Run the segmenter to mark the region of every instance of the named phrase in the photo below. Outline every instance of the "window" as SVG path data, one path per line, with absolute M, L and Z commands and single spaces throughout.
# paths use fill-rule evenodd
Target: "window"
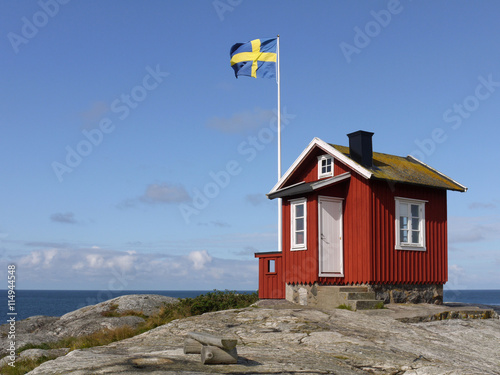
M 333 157 L 328 155 L 318 156 L 318 178 L 322 178 L 326 177 L 333 176 Z
M 303 198 L 291 201 L 291 250 L 306 250 L 307 238 L 306 206 L 307 199 Z
M 272 260 L 268 260 L 268 273 L 275 273 L 276 271 L 275 265 L 275 261 L 273 258 Z
M 425 251 L 425 201 L 401 198 L 396 198 L 396 249 L 403 250 L 418 250 Z

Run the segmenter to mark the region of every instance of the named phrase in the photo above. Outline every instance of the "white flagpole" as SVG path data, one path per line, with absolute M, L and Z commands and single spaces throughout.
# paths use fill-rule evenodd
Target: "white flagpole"
M 278 94 L 277 98 L 278 102 L 277 107 L 278 112 L 277 117 L 278 139 L 278 181 L 280 180 L 282 175 L 281 166 L 281 106 L 280 83 L 280 63 L 279 40 L 279 33 L 277 36 L 277 78 Z M 278 198 L 278 251 L 282 253 L 282 198 Z

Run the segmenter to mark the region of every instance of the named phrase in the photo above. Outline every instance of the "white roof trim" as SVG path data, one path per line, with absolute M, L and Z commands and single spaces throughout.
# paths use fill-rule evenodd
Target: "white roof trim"
M 350 167 L 361 175 L 367 179 L 371 178 L 372 174 L 371 172 L 349 158 L 347 157 L 329 144 L 316 137 L 315 137 L 303 151 L 280 179 L 270 192 L 267 194 L 271 194 L 275 192 L 280 189 L 299 165 L 309 154 L 316 146 L 320 148 L 327 153 L 331 155 L 335 158 L 339 160 Z
M 430 166 L 411 155 L 408 155 L 408 157 L 416 162 L 421 164 L 438 174 L 443 177 L 449 180 L 464 189 L 464 193 L 465 192 L 469 189 L 467 187 L 459 183 L 446 175 Z

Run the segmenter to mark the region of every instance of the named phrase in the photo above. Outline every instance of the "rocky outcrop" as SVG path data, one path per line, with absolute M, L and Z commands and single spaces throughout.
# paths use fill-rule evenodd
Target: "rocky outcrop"
M 29 343 L 36 344 L 53 342 L 65 337 L 76 337 L 86 335 L 106 328 L 113 329 L 123 326 L 135 327 L 144 322 L 143 316 L 149 316 L 157 312 L 166 303 L 176 303 L 179 299 L 158 295 L 126 295 L 94 305 L 88 306 L 66 314 L 59 318 L 57 317 L 36 316 L 17 322 L 15 335 L 16 347 L 20 348 Z M 9 325 L 1 325 L 0 330 L 0 357 L 7 355 L 8 346 L 7 334 L 9 330 Z M 132 314 L 143 315 L 138 316 Z
M 397 309 L 372 310 L 365 313 L 342 310 L 320 310 L 282 302 L 265 301 L 254 307 L 244 309 L 223 311 L 174 321 L 138 336 L 105 346 L 73 351 L 54 360 L 46 362 L 31 372 L 30 375 L 67 374 L 77 375 L 92 374 L 175 374 L 179 373 L 202 374 L 214 373 L 263 374 L 397 374 L 401 375 L 466 374 L 499 374 L 500 362 L 498 355 L 498 344 L 500 340 L 500 319 L 457 319 L 419 323 L 404 323 L 395 318 L 409 312 L 399 305 Z M 184 337 L 191 330 L 232 337 L 238 340 L 238 363 L 230 365 L 202 365 L 198 355 L 184 355 L 183 350 Z M 426 310 L 424 306 L 418 308 L 420 313 Z M 435 314 L 435 304 L 430 312 Z

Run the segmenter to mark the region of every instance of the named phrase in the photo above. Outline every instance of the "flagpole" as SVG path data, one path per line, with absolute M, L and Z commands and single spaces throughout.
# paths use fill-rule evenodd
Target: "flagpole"
M 279 33 L 277 36 L 277 87 L 278 91 L 277 96 L 277 112 L 278 146 L 278 181 L 280 180 L 282 175 L 281 166 L 281 110 L 280 75 L 280 56 L 279 37 Z M 278 251 L 282 253 L 282 198 L 278 198 Z

